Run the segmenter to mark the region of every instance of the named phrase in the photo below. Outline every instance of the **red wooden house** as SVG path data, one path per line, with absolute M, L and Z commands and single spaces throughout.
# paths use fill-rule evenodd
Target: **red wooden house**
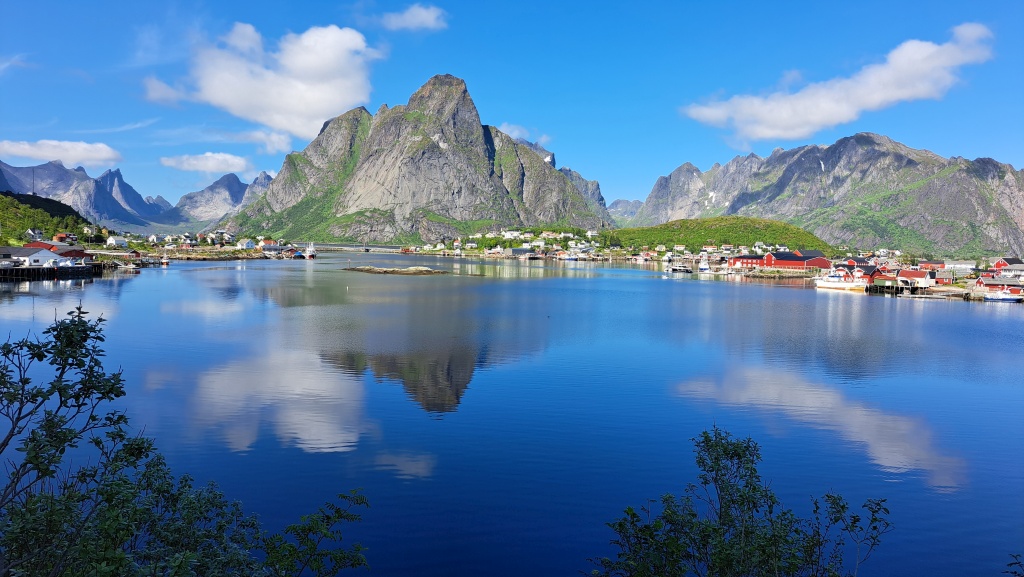
M 799 252 L 770 252 L 764 256 L 763 266 L 768 268 L 787 269 L 805 270 L 816 269 L 830 269 L 833 264 L 818 251 L 805 251 L 810 254 L 804 255 Z

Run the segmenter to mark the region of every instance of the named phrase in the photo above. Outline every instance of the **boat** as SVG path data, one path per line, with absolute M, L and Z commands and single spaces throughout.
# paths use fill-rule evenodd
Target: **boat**
M 168 255 L 163 255 L 159 263 L 163 266 L 169 266 L 170 263 L 170 259 L 166 256 Z
M 699 262 L 698 267 L 698 273 L 710 273 L 711 269 L 708 261 L 706 256 L 702 256 Z
M 313 242 L 309 243 L 309 244 L 305 253 L 305 259 L 315 259 L 317 254 Z
M 1024 294 L 1016 294 L 1011 292 L 1007 287 L 1001 290 L 987 293 L 983 296 L 983 301 L 994 302 L 1012 302 L 1017 303 L 1024 302 Z
M 683 273 L 692 274 L 693 272 L 692 268 L 687 265 L 680 263 L 673 263 L 668 267 L 668 271 L 672 273 Z
M 826 275 L 814 279 L 816 289 L 838 290 L 858 292 L 866 292 L 867 284 L 863 279 L 854 278 L 848 275 L 843 275 L 833 271 Z

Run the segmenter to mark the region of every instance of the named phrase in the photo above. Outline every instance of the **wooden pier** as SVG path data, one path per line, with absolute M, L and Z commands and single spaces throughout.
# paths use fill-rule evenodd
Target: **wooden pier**
M 98 263 L 92 264 L 58 267 L 23 266 L 7 268 L 0 268 L 0 282 L 15 282 L 72 279 L 91 278 L 102 274 L 102 265 Z

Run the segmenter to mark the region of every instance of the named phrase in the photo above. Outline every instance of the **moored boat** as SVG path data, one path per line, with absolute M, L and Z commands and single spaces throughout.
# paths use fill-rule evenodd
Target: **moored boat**
M 834 272 L 821 277 L 814 278 L 816 289 L 839 290 L 857 292 L 866 292 L 867 286 L 866 282 L 861 279 L 854 278 L 849 275 L 843 275 Z
M 1017 303 L 1024 302 L 1024 294 L 1017 294 L 1013 293 L 1008 289 L 1002 289 L 1002 290 L 990 292 L 983 296 L 983 301 L 994 302 L 1010 302 Z

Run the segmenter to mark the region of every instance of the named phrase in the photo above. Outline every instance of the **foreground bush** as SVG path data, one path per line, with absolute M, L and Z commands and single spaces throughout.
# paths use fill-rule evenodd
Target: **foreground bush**
M 835 577 L 854 575 L 880 543 L 881 536 L 891 530 L 885 501 L 872 499 L 863 504 L 863 514 L 852 511 L 842 496 L 827 494 L 820 500 L 813 500 L 813 515 L 805 520 L 784 507 L 757 472 L 761 449 L 752 439 L 737 439 L 716 427 L 694 439 L 697 466 L 700 470 L 698 483 L 688 485 L 682 498 L 667 494 L 660 500 L 660 513 L 650 503 L 637 511 L 631 507 L 626 509 L 624 517 L 609 524 L 618 536 L 612 542 L 618 549 L 617 557 L 593 560 L 599 567 L 592 575 L 643 577 L 697 576 L 702 577 L 791 576 Z
M 366 565 L 361 546 L 330 548 L 342 542 L 341 524 L 360 519 L 354 508 L 368 505 L 357 491 L 342 495 L 278 534 L 266 534 L 255 517 L 245 515 L 238 503 L 229 500 L 213 484 L 196 488 L 190 476 L 175 477 L 151 440 L 129 433 L 127 415 L 104 406 L 125 394 L 120 371 L 108 373 L 102 367 L 102 319 L 90 321 L 80 307 L 45 331 L 43 340 L 25 339 L 0 345 L 0 454 L 6 465 L 6 484 L 0 487 L 0 575 L 101 576 L 168 576 L 215 575 L 264 576 L 333 575 L 345 568 Z M 39 372 L 48 375 L 45 383 L 33 381 Z

